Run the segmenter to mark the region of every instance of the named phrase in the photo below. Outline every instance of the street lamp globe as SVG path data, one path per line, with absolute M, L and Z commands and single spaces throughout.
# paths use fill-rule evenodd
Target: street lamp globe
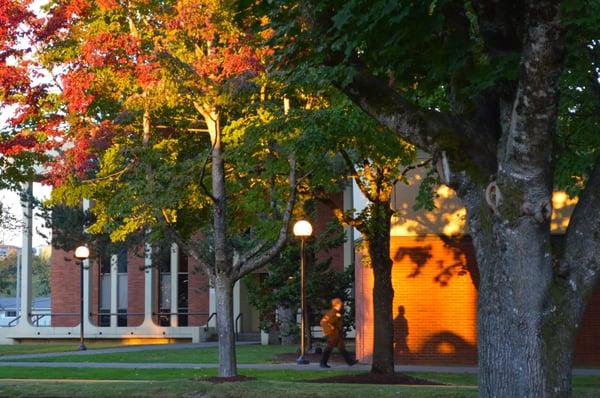
M 80 260 L 84 260 L 88 258 L 89 258 L 90 253 L 88 248 L 85 246 L 80 246 L 76 248 L 75 253 L 75 258 L 79 259 Z
M 305 238 L 311 236 L 313 231 L 312 225 L 307 221 L 303 220 L 299 220 L 301 221 L 296 222 L 293 228 L 293 232 L 295 236 L 301 238 Z

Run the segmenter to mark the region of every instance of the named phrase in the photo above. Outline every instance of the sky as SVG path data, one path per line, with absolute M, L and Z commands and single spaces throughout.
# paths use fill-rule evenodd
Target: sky
M 2 204 L 8 207 L 7 211 L 14 215 L 20 222 L 23 218 L 20 202 L 19 193 L 6 190 L 0 190 L 0 200 Z M 43 227 L 44 221 L 39 215 L 36 215 L 34 210 L 34 218 L 33 247 L 43 246 L 50 243 L 41 234 L 50 236 L 50 230 Z M 0 243 L 22 247 L 22 228 L 12 229 L 0 228 Z M 45 199 L 49 197 L 51 191 L 51 187 L 35 183 L 34 186 L 34 196 L 39 199 Z
M 14 215 L 18 220 L 22 220 L 23 216 L 18 193 L 6 190 L 0 190 L 0 200 L 10 213 Z M 15 230 L 0 228 L 0 243 L 8 244 L 18 246 L 22 246 L 22 231 L 20 228 Z M 42 226 L 44 222 L 40 217 L 34 215 L 34 223 L 33 246 L 36 247 L 47 244 L 46 239 L 39 234 L 38 231 L 50 237 L 50 231 Z M 49 197 L 51 191 L 50 187 L 35 183 L 34 186 L 34 196 L 39 199 L 43 200 Z M 3 108 L 0 103 L 0 130 L 5 126 L 6 121 L 10 116 L 13 110 L 9 107 Z M 46 4 L 48 0 L 35 0 L 32 7 L 40 16 L 41 11 L 40 9 L 42 5 Z

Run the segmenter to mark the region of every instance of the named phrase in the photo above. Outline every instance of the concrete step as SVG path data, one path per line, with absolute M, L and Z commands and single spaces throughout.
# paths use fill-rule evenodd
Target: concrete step
M 246 332 L 242 333 L 238 333 L 237 336 L 237 341 L 254 341 L 258 342 L 262 339 L 261 338 L 260 332 Z

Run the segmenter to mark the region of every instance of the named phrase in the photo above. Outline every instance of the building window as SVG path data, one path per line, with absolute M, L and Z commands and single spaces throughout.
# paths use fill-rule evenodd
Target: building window
M 171 326 L 171 293 L 172 289 L 171 280 L 171 267 L 170 246 L 164 246 L 155 251 L 154 261 L 157 266 L 159 273 L 159 317 L 158 322 L 160 326 Z M 177 276 L 178 286 L 178 326 L 188 326 L 188 258 L 180 252 L 179 257 L 179 271 Z
M 163 245 L 156 248 L 154 252 L 153 262 L 157 266 L 159 273 L 159 309 L 158 324 L 161 326 L 171 326 L 171 318 L 170 314 L 171 310 L 171 274 L 170 247 L 167 245 Z
M 6 311 L 5 314 L 6 317 L 15 317 L 17 316 L 17 312 L 15 311 Z
M 106 326 L 110 326 L 110 307 L 111 285 L 110 271 L 111 265 L 111 254 L 103 254 L 100 259 L 99 267 L 100 271 L 99 278 L 100 278 L 99 285 L 99 298 L 98 302 L 99 306 L 99 313 L 98 326 L 104 327 Z
M 188 275 L 189 277 L 188 268 L 188 257 L 180 251 L 179 254 L 179 262 L 178 285 L 178 313 L 181 315 L 178 315 L 178 326 L 188 326 L 188 315 L 184 315 L 189 312 L 188 307 Z
M 123 315 L 118 315 L 117 320 L 117 326 L 127 326 L 128 294 L 128 253 L 126 248 L 119 251 L 117 258 L 117 270 L 118 274 L 117 279 L 117 312 Z

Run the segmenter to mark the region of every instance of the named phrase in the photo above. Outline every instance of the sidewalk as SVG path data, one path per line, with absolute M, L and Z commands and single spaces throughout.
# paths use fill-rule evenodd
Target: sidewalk
M 203 342 L 201 343 L 179 343 L 161 344 L 125 346 L 109 348 L 97 349 L 92 348 L 85 351 L 79 351 L 77 350 L 71 351 L 44 353 L 19 354 L 9 355 L 0 355 L 0 361 L 25 359 L 38 358 L 47 358 L 67 356 L 81 356 L 103 354 L 145 351 L 162 350 L 167 349 L 171 350 L 218 347 L 218 342 Z M 257 344 L 256 342 L 237 342 L 236 345 L 248 345 Z
M 186 363 L 128 363 L 94 362 L 21 362 L 22 359 L 48 358 L 66 356 L 80 356 L 117 353 L 162 350 L 167 349 L 172 350 L 199 348 L 218 347 L 218 342 L 205 342 L 203 343 L 183 343 L 128 346 L 100 349 L 92 349 L 85 351 L 74 351 L 47 353 L 36 353 L 0 356 L 0 367 L 36 367 L 59 368 L 104 368 L 127 369 L 205 369 L 218 368 L 219 364 L 213 363 L 208 364 Z M 317 362 L 306 365 L 298 365 L 294 363 L 282 363 L 238 364 L 238 368 L 242 369 L 289 370 L 316 370 L 325 372 L 329 370 L 346 370 L 367 371 L 371 369 L 369 364 L 359 364 L 350 368 L 343 364 L 332 363 L 330 369 L 322 369 Z M 394 369 L 398 372 L 464 373 L 477 374 L 477 367 L 469 366 L 404 365 L 397 365 Z M 600 376 L 600 368 L 578 368 L 573 370 L 573 375 Z M 236 345 L 247 345 L 258 344 L 254 342 L 237 342 Z
M 36 367 L 59 368 L 104 368 L 127 369 L 209 369 L 218 368 L 218 364 L 165 363 L 109 363 L 75 362 L 0 362 L 0 367 Z M 344 370 L 367 371 L 370 369 L 370 365 L 364 364 L 359 364 L 352 367 L 341 364 L 331 364 L 331 369 L 326 369 L 320 368 L 318 363 L 313 363 L 306 365 L 298 365 L 295 363 L 281 363 L 277 364 L 238 364 L 238 369 L 288 370 L 335 371 Z M 477 367 L 455 366 L 402 365 L 399 365 L 394 368 L 398 372 L 464 373 L 477 373 Z M 585 369 L 581 368 L 572 370 L 574 375 L 596 376 L 600 376 L 600 369 Z

